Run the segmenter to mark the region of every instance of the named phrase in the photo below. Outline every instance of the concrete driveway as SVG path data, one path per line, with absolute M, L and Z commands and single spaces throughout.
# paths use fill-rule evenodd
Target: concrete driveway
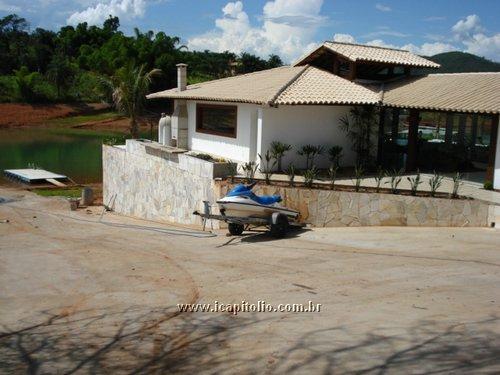
M 65 201 L 53 198 L 41 198 L 25 192 L 0 188 L 0 283 L 0 372 L 9 373 L 148 373 L 153 372 L 266 373 L 427 373 L 492 373 L 500 371 L 500 231 L 494 229 L 454 228 L 343 228 L 303 231 L 282 240 L 273 240 L 261 232 L 238 238 L 226 237 L 223 231 L 213 236 L 189 229 L 130 219 L 106 213 L 100 222 L 100 208 L 70 212 Z M 321 304 L 320 312 L 178 312 L 178 303 L 211 303 L 227 304 L 264 302 L 272 306 L 283 304 Z

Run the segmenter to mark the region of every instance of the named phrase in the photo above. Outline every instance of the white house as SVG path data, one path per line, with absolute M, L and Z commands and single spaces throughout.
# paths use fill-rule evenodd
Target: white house
M 305 144 L 330 146 L 341 145 L 344 151 L 343 165 L 353 165 L 355 158 L 350 141 L 340 128 L 341 118 L 347 115 L 353 106 L 376 106 L 381 109 L 378 125 L 377 157 L 379 164 L 403 166 L 409 171 L 419 168 L 442 168 L 480 174 L 482 180 L 494 181 L 495 188 L 500 189 L 500 137 L 497 137 L 500 106 L 500 73 L 479 73 L 412 75 L 414 69 L 430 68 L 437 69 L 440 65 L 407 51 L 345 43 L 326 42 L 321 46 L 302 58 L 293 65 L 186 86 L 186 64 L 178 64 L 178 87 L 148 95 L 148 99 L 167 98 L 175 100 L 172 122 L 172 137 L 177 147 L 223 157 L 240 163 L 258 160 L 258 154 L 266 153 L 272 141 L 280 141 L 292 145 L 294 151 L 288 153 L 283 163 L 293 162 L 300 167 L 301 161 L 295 151 Z M 328 164 L 324 155 L 317 163 L 320 168 Z

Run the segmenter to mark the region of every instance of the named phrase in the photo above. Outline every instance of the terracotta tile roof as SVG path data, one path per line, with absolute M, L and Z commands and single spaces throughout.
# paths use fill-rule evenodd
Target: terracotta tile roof
M 326 71 L 315 67 L 310 66 L 275 99 L 275 104 L 374 104 L 379 103 L 379 94 L 361 85 L 355 83 Z
M 168 90 L 148 95 L 147 99 L 160 98 L 203 100 L 233 102 L 240 102 L 271 105 L 276 104 L 377 104 L 378 96 L 372 91 L 362 86 L 318 68 L 307 66 L 293 67 L 287 66 L 244 75 L 206 82 L 188 86 L 185 91 L 180 92 L 175 89 Z
M 159 98 L 202 100 L 251 103 L 260 104 L 269 104 L 279 95 L 284 88 L 307 68 L 307 66 L 296 67 L 284 66 L 282 67 L 216 80 L 201 83 L 187 86 L 185 91 L 179 92 L 176 88 L 151 94 L 147 96 L 148 99 Z
M 351 61 L 359 61 L 374 62 L 416 67 L 439 68 L 440 65 L 429 60 L 414 54 L 408 51 L 382 47 L 356 44 L 336 42 L 331 42 L 327 41 L 316 50 L 303 57 L 296 63 L 293 65 L 301 65 L 306 62 L 308 62 L 308 57 L 321 49 L 326 49 L 338 54 Z
M 388 106 L 446 111 L 486 113 L 500 113 L 500 73 L 457 73 L 455 74 L 432 74 L 420 77 L 406 79 L 385 85 L 382 100 L 384 105 Z

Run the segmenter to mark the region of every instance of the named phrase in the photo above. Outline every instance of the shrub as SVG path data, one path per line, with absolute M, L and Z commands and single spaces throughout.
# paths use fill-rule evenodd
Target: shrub
M 336 179 L 338 168 L 338 166 L 336 166 L 332 165 L 329 169 L 328 172 L 330 183 L 332 190 L 334 189 Z
M 318 155 L 322 154 L 324 151 L 324 147 L 322 146 L 316 146 L 308 144 L 301 147 L 302 148 L 296 152 L 301 156 L 305 156 L 306 158 L 306 170 L 307 170 L 311 169 L 314 165 L 314 158 Z
M 343 148 L 340 146 L 333 146 L 328 149 L 328 153 L 329 159 L 332 165 L 333 166 L 339 168 L 340 166 L 340 161 L 342 157 L 342 152 Z
M 394 170 L 393 168 L 393 172 L 389 174 L 386 176 L 390 177 L 390 181 L 386 181 L 385 183 L 390 185 L 391 193 L 393 194 L 397 194 L 398 192 L 398 188 L 397 188 L 402 179 L 401 173 L 402 175 L 403 171 L 403 168 L 398 171 Z
M 437 190 L 441 185 L 443 177 L 444 176 L 441 176 L 435 172 L 434 173 L 432 177 L 431 177 L 429 181 L 430 189 L 430 194 L 433 198 L 434 197 Z
M 354 181 L 355 183 L 354 188 L 355 186 L 355 191 L 357 192 L 360 190 L 362 178 L 364 172 L 363 168 L 359 165 L 358 164 L 355 168 L 354 173 L 355 171 L 355 177 Z
M 56 101 L 57 96 L 54 87 L 48 82 L 44 78 L 39 72 L 30 72 L 25 66 L 20 69 L 15 71 L 15 79 L 19 94 L 21 100 L 31 103 Z
M 270 178 L 272 175 L 272 170 L 276 164 L 276 160 L 273 160 L 273 156 L 269 150 L 268 149 L 262 158 L 262 155 L 258 154 L 260 161 L 260 165 L 259 169 L 262 174 L 264 174 L 266 184 L 270 185 Z
M 314 180 L 317 176 L 317 170 L 315 166 L 313 166 L 309 169 L 307 169 L 304 173 L 303 178 L 304 176 L 304 183 L 306 187 L 312 187 Z
M 418 170 L 417 169 L 417 173 L 415 177 L 407 177 L 407 179 L 410 183 L 411 195 L 415 196 L 417 192 L 418 186 L 422 183 L 421 178 L 421 176 Z
M 276 160 L 277 166 L 278 171 L 282 172 L 282 159 L 285 153 L 291 150 L 292 146 L 278 141 L 273 141 L 271 144 L 271 153 L 274 159 Z
M 486 190 L 493 190 L 494 187 L 492 182 L 488 180 L 484 182 L 483 188 Z
M 237 174 L 238 164 L 233 162 L 230 162 L 228 166 L 228 175 L 230 179 L 230 182 L 233 183 L 234 181 L 234 179 Z
M 191 155 L 199 159 L 207 161 L 212 161 L 214 160 L 212 156 L 210 154 L 204 153 L 192 153 Z
M 96 74 L 91 72 L 79 71 L 74 80 L 74 83 L 68 91 L 68 95 L 78 101 L 89 102 L 98 102 L 105 99 L 102 93 L 100 86 L 100 78 Z
M 376 177 L 375 175 L 376 189 L 377 194 L 380 190 L 380 186 L 383 179 L 386 174 L 383 169 L 379 167 L 377 173 Z
M 242 169 L 245 175 L 247 183 L 248 182 L 249 183 L 253 181 L 255 176 L 255 173 L 257 169 L 257 166 L 255 162 L 253 161 L 245 163 L 242 165 Z
M 290 164 L 287 169 L 286 172 L 288 177 L 289 183 L 290 186 L 294 186 L 294 181 L 296 174 L 296 170 L 293 164 Z
M 453 198 L 458 198 L 458 192 L 461 185 L 463 184 L 462 180 L 462 176 L 458 171 L 453 178 L 453 186 L 451 196 Z
M 14 76 L 0 76 L 0 102 L 15 102 L 18 98 L 17 85 L 16 80 Z

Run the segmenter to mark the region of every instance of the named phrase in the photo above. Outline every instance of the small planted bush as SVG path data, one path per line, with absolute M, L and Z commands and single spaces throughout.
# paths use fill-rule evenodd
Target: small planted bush
M 277 141 L 273 141 L 270 146 L 271 146 L 271 153 L 274 159 L 276 160 L 277 166 L 278 171 L 282 172 L 282 159 L 286 152 L 290 151 L 292 147 L 291 145 Z
M 253 161 L 245 163 L 242 166 L 242 170 L 243 170 L 247 183 L 253 182 L 255 175 L 256 169 L 257 171 L 257 166 L 255 162 Z
M 431 177 L 429 181 L 430 190 L 430 194 L 433 198 L 435 195 L 435 194 L 440 186 L 441 186 L 443 178 L 443 176 L 441 176 L 435 172 L 434 173 L 432 177 Z
M 317 170 L 315 166 L 312 166 L 311 168 L 305 171 L 303 176 L 304 178 L 304 183 L 306 187 L 312 187 L 314 180 L 315 179 L 316 179 L 318 171 Z
M 272 175 L 272 170 L 276 164 L 276 160 L 273 160 L 273 156 L 269 150 L 268 149 L 264 155 L 258 154 L 260 161 L 260 167 L 259 169 L 262 174 L 264 174 L 266 184 L 269 185 L 270 183 L 270 179 Z
M 238 172 L 237 169 L 238 169 L 238 165 L 239 164 L 231 162 L 233 163 L 229 163 L 228 168 L 228 174 L 231 183 L 234 183 L 234 179 Z
M 355 168 L 354 173 L 355 173 L 354 186 L 356 192 L 359 192 L 364 171 L 362 167 L 359 165 L 358 164 Z
M 410 183 L 411 195 L 416 196 L 417 190 L 419 185 L 422 183 L 421 178 L 419 171 L 417 171 L 417 173 L 415 177 L 407 177 L 407 179 L 409 182 Z
M 329 169 L 328 172 L 331 188 L 333 190 L 334 190 L 337 173 L 338 169 L 339 169 L 338 166 L 336 166 L 332 165 Z
M 377 194 L 380 190 L 380 186 L 382 182 L 382 181 L 386 174 L 382 168 L 380 167 L 379 166 L 377 173 L 376 177 L 375 175 L 376 189 Z
M 390 178 L 390 180 L 385 182 L 386 184 L 390 184 L 391 193 L 394 194 L 398 194 L 399 190 L 398 191 L 398 186 L 402 180 L 402 177 L 403 169 L 398 170 L 397 172 L 394 168 L 392 172 L 386 176 Z
M 492 182 L 488 180 L 489 181 L 485 181 L 483 187 L 486 190 L 493 190 L 494 187 Z
M 301 149 L 297 151 L 298 155 L 303 156 L 305 156 L 306 160 L 306 170 L 307 170 L 311 169 L 314 165 L 314 161 L 315 157 L 324 153 L 324 147 L 322 146 L 306 145 L 301 147 Z
M 287 169 L 286 172 L 288 177 L 289 183 L 290 186 L 294 186 L 294 182 L 296 174 L 296 170 L 293 164 L 290 164 Z
M 458 192 L 461 185 L 463 184 L 462 179 L 463 176 L 458 171 L 453 178 L 453 186 L 452 190 L 451 197 L 455 199 L 458 198 Z
M 340 166 L 340 162 L 343 155 L 342 152 L 343 148 L 340 146 L 333 146 L 328 149 L 328 153 L 329 161 L 331 162 L 332 166 L 339 168 Z

